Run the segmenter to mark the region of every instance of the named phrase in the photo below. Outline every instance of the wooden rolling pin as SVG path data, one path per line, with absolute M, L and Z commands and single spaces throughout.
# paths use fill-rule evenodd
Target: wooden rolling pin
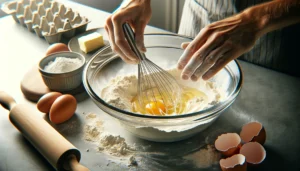
M 4 92 L 0 90 L 0 104 L 7 109 L 10 110 L 9 117 L 10 120 L 13 124 L 33 146 L 46 158 L 51 165 L 59 171 L 66 171 L 70 170 L 75 171 L 89 171 L 89 169 L 81 165 L 79 162 L 81 156 L 80 151 L 67 140 L 60 134 L 50 125 L 46 121 L 40 117 L 36 111 L 25 105 L 20 104 L 16 104 L 15 100 L 11 96 Z

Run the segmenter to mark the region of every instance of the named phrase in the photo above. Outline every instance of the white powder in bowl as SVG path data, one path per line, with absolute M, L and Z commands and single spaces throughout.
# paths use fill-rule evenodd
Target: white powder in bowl
M 138 79 L 136 75 L 128 75 L 122 76 L 122 75 L 116 77 L 109 81 L 108 85 L 101 90 L 101 98 L 107 103 L 120 109 L 128 111 L 132 111 L 132 99 L 137 95 Z M 199 90 L 204 93 L 207 97 L 207 99 L 199 98 L 197 97 L 193 98 L 186 102 L 187 110 L 184 112 L 188 113 L 200 111 L 218 103 L 224 99 L 224 90 L 220 89 L 217 85 L 210 81 L 204 81 L 202 80 L 195 82 L 188 80 L 189 81 L 182 80 L 180 77 L 181 73 L 178 69 L 174 68 L 172 69 L 166 70 L 177 80 L 179 84 Z M 175 112 L 171 115 L 177 115 Z
M 226 82 L 226 73 L 220 73 L 216 75 L 213 79 L 206 81 L 200 79 L 200 80 L 196 82 L 189 80 L 181 80 L 181 71 L 175 68 L 171 68 L 167 70 L 178 82 L 181 85 L 196 89 L 204 93 L 208 97 L 204 101 L 203 98 L 193 98 L 186 102 L 187 109 L 186 107 L 185 113 L 189 113 L 203 110 L 223 101 L 228 95 L 226 91 L 226 87 L 228 84 L 228 79 Z M 147 124 L 143 122 L 140 124 L 130 124 L 121 122 L 122 126 L 123 126 L 128 130 L 141 138 L 153 141 L 164 142 L 170 142 L 180 140 L 189 137 L 194 134 L 203 130 L 210 125 L 213 119 L 208 119 L 202 122 L 196 122 L 192 124 L 187 124 L 181 125 L 179 120 L 179 123 L 172 126 L 152 126 L 151 123 Z M 132 100 L 137 94 L 138 79 L 136 75 L 118 75 L 114 78 L 108 81 L 108 83 L 101 91 L 101 98 L 107 103 L 120 109 L 127 111 L 132 111 Z M 176 115 L 174 112 L 172 115 Z
M 83 61 L 77 58 L 58 57 L 56 57 L 54 61 L 50 61 L 44 68 L 44 69 L 46 72 L 55 73 L 60 73 L 69 72 L 77 69 L 82 65 Z

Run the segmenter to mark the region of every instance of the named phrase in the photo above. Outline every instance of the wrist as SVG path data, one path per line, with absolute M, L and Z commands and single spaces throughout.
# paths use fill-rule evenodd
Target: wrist
M 267 14 L 262 14 L 260 10 L 258 10 L 256 6 L 252 7 L 251 7 L 243 11 L 241 14 L 246 20 L 249 20 L 250 26 L 255 37 L 260 37 L 268 32 L 267 30 L 270 20 L 270 16 Z
M 264 3 L 249 8 L 242 12 L 243 15 L 248 17 L 254 24 L 254 26 L 257 31 L 257 36 L 261 36 L 265 34 L 274 30 L 282 28 L 296 23 L 300 22 L 300 1 L 292 0 L 276 0 Z

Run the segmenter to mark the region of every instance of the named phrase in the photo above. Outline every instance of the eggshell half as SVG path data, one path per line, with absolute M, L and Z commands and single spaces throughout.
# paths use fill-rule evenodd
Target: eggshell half
M 55 43 L 51 45 L 50 45 L 46 51 L 46 56 L 51 55 L 49 54 L 65 51 L 69 51 L 68 46 L 66 44 L 60 43 Z
M 239 153 L 239 150 L 241 146 L 241 139 L 239 135 L 235 133 L 227 133 L 219 136 L 215 142 L 215 148 L 223 154 L 223 155 L 227 156 L 231 156 L 235 154 Z
M 251 142 L 257 142 L 261 144 L 262 146 L 265 142 L 266 138 L 266 132 L 264 128 L 261 123 L 257 122 L 251 122 L 249 123 L 244 125 L 241 130 L 240 135 L 241 138 L 244 143 Z
M 54 102 L 58 97 L 62 95 L 61 93 L 57 92 L 52 92 L 48 93 L 42 96 L 37 103 L 37 106 L 38 110 L 44 113 L 49 113 L 51 107 Z
M 222 170 L 223 171 L 246 171 L 247 169 L 247 164 L 245 156 L 241 154 L 236 154 L 231 157 L 225 159 L 221 159 L 220 162 L 220 166 Z
M 240 150 L 240 154 L 244 155 L 246 158 L 247 163 L 249 163 L 251 165 L 256 165 L 262 163 L 266 156 L 266 152 L 263 146 L 257 142 L 248 142 L 242 146 Z
M 77 105 L 76 99 L 71 95 L 67 94 L 65 95 L 63 95 L 57 98 L 52 105 L 49 115 L 50 119 L 50 121 L 56 124 L 59 124 L 64 122 L 68 120 L 73 116 L 75 111 L 76 111 Z

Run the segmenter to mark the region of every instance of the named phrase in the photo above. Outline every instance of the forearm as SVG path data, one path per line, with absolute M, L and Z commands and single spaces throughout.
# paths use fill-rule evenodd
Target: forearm
M 300 0 L 275 0 L 270 2 L 251 7 L 247 9 L 243 12 L 242 13 L 255 21 L 257 29 L 257 33 L 259 37 L 260 36 L 269 32 L 275 30 L 294 24 L 300 22 Z

